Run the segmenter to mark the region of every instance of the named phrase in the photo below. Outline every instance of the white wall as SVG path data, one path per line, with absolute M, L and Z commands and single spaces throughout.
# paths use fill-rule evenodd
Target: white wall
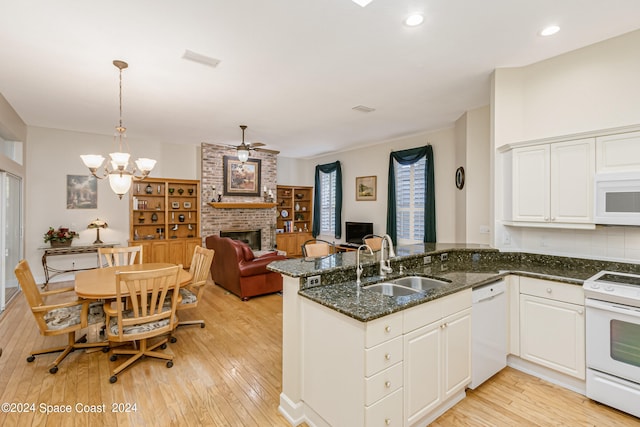
M 509 143 L 640 124 L 640 86 L 637 79 L 640 74 L 640 57 L 637 53 L 640 45 L 640 30 L 525 67 L 496 70 L 493 77 L 492 110 L 494 175 L 496 246 L 505 249 L 554 254 L 602 257 L 625 260 L 639 260 L 640 227 L 599 227 L 594 231 L 553 231 L 502 226 L 500 222 L 503 205 L 502 157 L 495 149 Z M 505 236 L 512 242 L 507 245 Z
M 343 175 L 343 204 L 342 217 L 343 221 L 374 222 L 374 234 L 384 234 L 386 230 L 387 192 L 387 178 L 390 152 L 432 144 L 435 162 L 435 180 L 437 241 L 442 242 L 455 242 L 455 194 L 454 174 L 457 167 L 455 160 L 455 134 L 453 128 L 447 129 L 379 142 L 365 147 L 310 159 L 282 162 L 280 157 L 278 163 L 278 185 L 314 185 L 315 165 L 340 161 Z M 377 175 L 377 201 L 355 201 L 355 177 Z M 332 236 L 319 236 L 328 240 L 337 240 Z M 297 173 L 289 173 L 295 169 Z
M 109 227 L 100 232 L 102 242 L 115 242 L 126 247 L 129 233 L 128 193 L 121 201 L 110 189 L 107 179 L 98 181 L 98 200 L 97 209 L 66 209 L 66 175 L 90 175 L 79 156 L 83 154 L 101 154 L 106 157 L 115 147 L 112 136 L 99 135 L 29 126 L 26 160 L 27 165 L 25 255 L 38 282 L 44 281 L 44 273 L 41 264 L 42 251 L 38 248 L 44 246 L 43 237 L 49 226 L 56 228 L 62 225 L 80 233 L 80 237 L 73 244 L 91 244 L 95 239 L 96 231 L 85 228 L 95 217 L 107 221 Z M 159 160 L 150 176 L 172 178 L 199 179 L 199 146 L 165 144 L 128 139 L 132 160 L 142 156 Z M 47 260 L 50 265 L 68 268 L 74 261 L 77 268 L 96 265 L 96 258 L 85 255 L 76 257 L 52 257 Z M 60 280 L 69 280 L 70 276 L 60 276 Z

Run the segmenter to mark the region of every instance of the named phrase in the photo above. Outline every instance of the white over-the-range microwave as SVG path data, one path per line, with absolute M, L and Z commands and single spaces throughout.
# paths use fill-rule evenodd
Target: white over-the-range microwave
M 627 225 L 640 226 L 640 172 L 611 172 L 595 174 L 595 211 L 594 220 L 596 224 Z

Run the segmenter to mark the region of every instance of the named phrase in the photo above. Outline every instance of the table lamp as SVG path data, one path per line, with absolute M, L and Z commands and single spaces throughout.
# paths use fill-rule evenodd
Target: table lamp
M 100 240 L 100 235 L 99 230 L 102 228 L 107 228 L 108 224 L 104 221 L 102 220 L 96 219 L 89 224 L 87 228 L 91 229 L 95 228 L 97 232 L 97 237 L 93 244 L 100 244 L 104 243 Z

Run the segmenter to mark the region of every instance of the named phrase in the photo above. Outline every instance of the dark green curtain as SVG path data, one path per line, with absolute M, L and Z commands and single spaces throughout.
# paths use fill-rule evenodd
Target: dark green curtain
M 422 147 L 393 152 L 390 154 L 388 178 L 388 184 L 387 233 L 391 238 L 394 244 L 397 244 L 396 203 L 395 175 L 394 160 L 403 165 L 409 165 L 414 163 L 426 156 L 425 179 L 425 198 L 424 221 L 424 243 L 436 243 L 435 195 L 433 150 L 430 144 Z
M 320 234 L 320 206 L 321 196 L 320 173 L 331 173 L 335 171 L 336 175 L 336 187 L 335 220 L 334 228 L 335 230 L 335 239 L 341 239 L 341 219 L 342 197 L 342 185 L 341 166 L 339 161 L 335 162 L 316 166 L 315 173 L 314 204 L 313 214 L 312 235 L 315 237 Z

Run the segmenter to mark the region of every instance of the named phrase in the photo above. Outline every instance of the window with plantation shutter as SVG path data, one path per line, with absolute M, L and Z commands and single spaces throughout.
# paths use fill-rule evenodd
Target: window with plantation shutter
M 328 173 L 320 173 L 320 230 L 321 234 L 331 235 L 335 234 L 336 210 L 336 172 L 335 171 Z
M 408 165 L 403 165 L 395 161 L 396 209 L 396 228 L 398 244 L 410 244 L 423 242 L 424 234 L 425 184 L 425 176 L 426 158 L 423 158 L 412 164 Z

